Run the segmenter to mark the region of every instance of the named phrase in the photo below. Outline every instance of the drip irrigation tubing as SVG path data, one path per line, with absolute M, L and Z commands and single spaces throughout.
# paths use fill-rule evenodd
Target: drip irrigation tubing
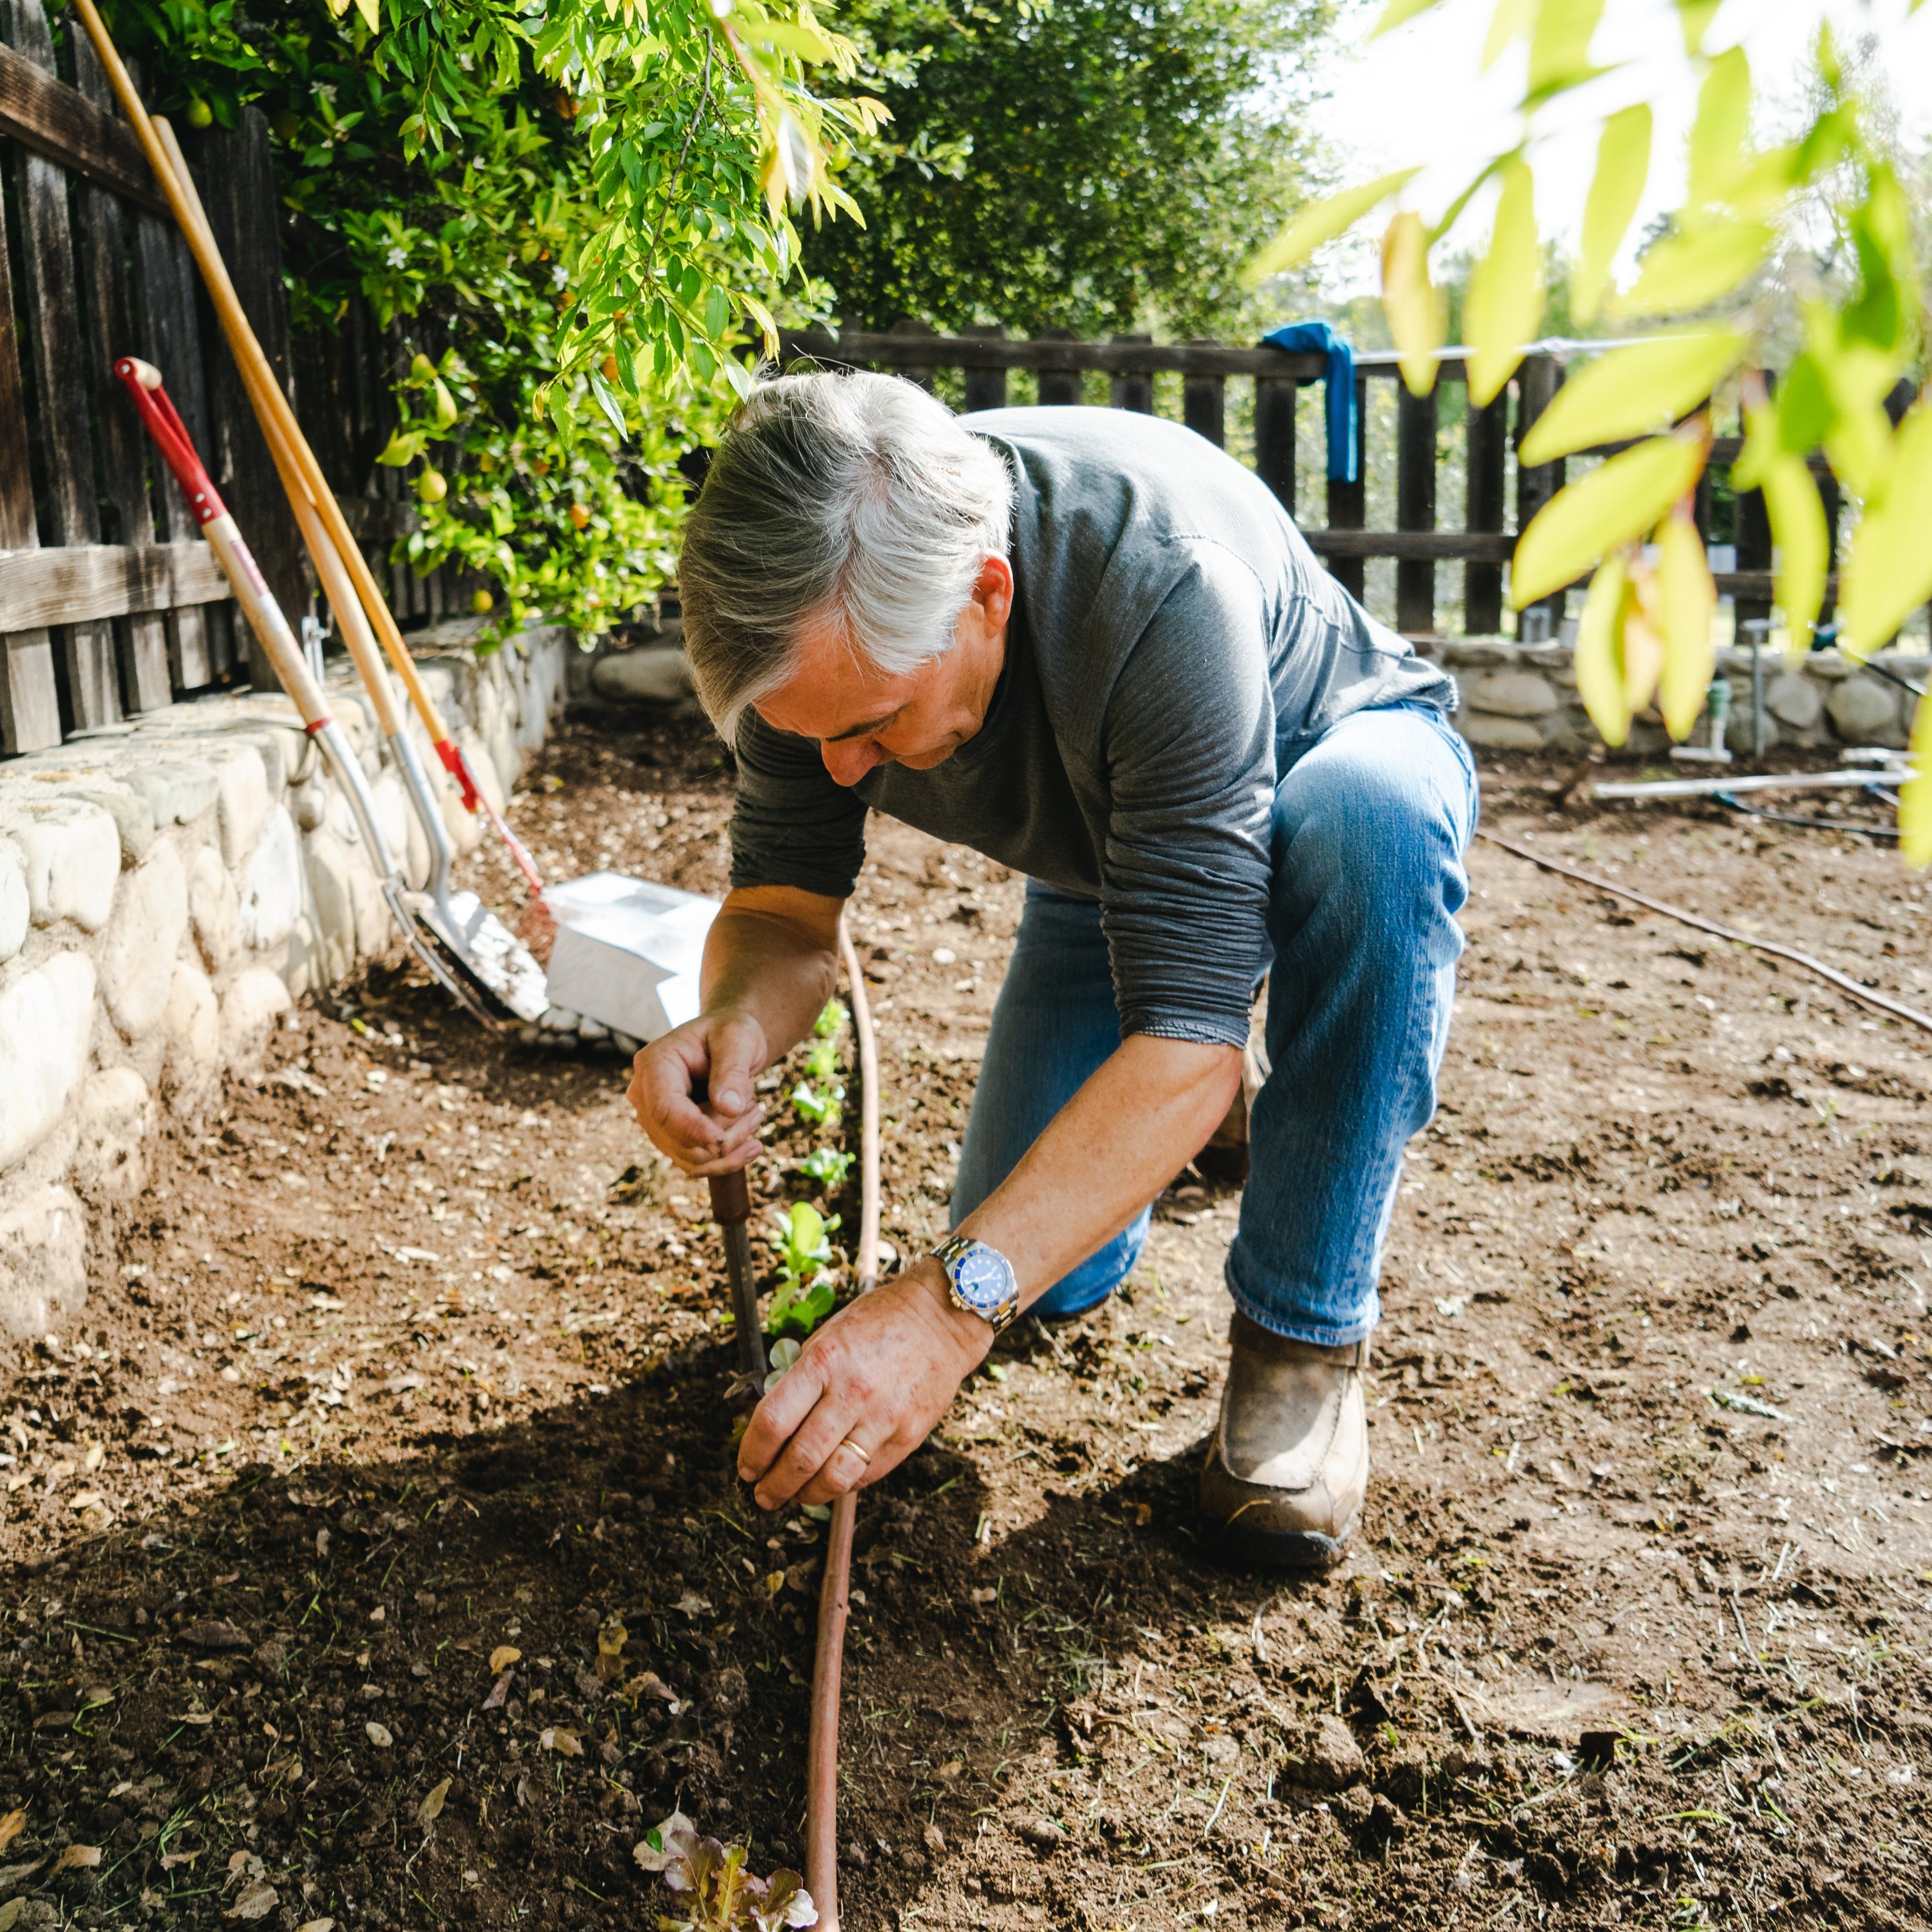
M 856 1490 L 833 1501 L 820 1601 L 807 1753 L 805 1868 L 806 1886 L 818 1911 L 818 1932 L 838 1932 L 837 1828 L 838 1749 L 843 1648 L 849 1609 L 849 1578 L 856 1503 Z M 880 1228 L 880 1114 L 878 1050 L 862 970 L 843 918 L 838 928 L 838 953 L 848 979 L 858 1052 L 861 1086 L 860 1155 L 861 1212 L 856 1260 L 858 1292 L 868 1292 L 878 1279 Z
M 1544 856 L 1486 830 L 1479 830 L 1477 836 L 1545 871 L 1562 875 L 1597 891 L 1638 904 L 1649 910 L 1733 944 L 1784 958 L 1809 971 L 1861 1002 L 1932 1034 L 1932 1016 L 1850 977 L 1808 953 L 1775 941 L 1756 938 L 1691 912 Z
M 1718 792 L 1711 794 L 1716 802 L 1743 818 L 1896 842 L 1901 836 L 1896 828 L 1879 826 L 1868 826 L 1845 820 L 1806 816 L 1762 810 L 1747 804 L 1733 793 Z

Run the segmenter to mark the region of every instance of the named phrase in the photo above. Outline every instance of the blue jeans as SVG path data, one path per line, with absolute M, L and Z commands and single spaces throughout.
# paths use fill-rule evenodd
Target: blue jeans
M 1405 705 L 1355 712 L 1310 744 L 1280 778 L 1275 795 L 1268 936 L 1273 953 L 1265 1034 L 1272 1070 L 1255 1100 L 1250 1120 L 1250 1172 L 1225 1274 L 1234 1301 L 1251 1319 L 1282 1336 L 1322 1346 L 1346 1346 L 1370 1334 L 1381 1312 L 1376 1285 L 1405 1144 L 1432 1115 L 1463 938 L 1454 918 L 1468 896 L 1462 856 L 1477 820 L 1477 778 L 1467 749 L 1446 718 L 1430 708 Z M 1015 950 L 999 999 L 964 1140 L 951 1214 L 956 1226 L 1000 1184 L 1048 1124 L 1120 1042 L 1110 965 L 1097 903 L 1066 895 L 1030 882 Z M 1144 1244 L 1151 1210 L 1136 1220 L 1034 1304 L 1035 1312 L 1064 1318 L 1099 1304 L 1127 1276 Z

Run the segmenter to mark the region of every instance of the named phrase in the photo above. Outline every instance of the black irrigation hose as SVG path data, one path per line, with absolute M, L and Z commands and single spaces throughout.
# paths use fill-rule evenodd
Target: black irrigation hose
M 1842 820 L 1808 817 L 1756 809 L 1745 804 L 1732 793 L 1720 792 L 1711 794 L 1718 802 L 1746 818 L 1809 829 L 1820 829 L 1882 839 L 1898 840 L 1901 835 L 1895 827 L 1871 826 Z

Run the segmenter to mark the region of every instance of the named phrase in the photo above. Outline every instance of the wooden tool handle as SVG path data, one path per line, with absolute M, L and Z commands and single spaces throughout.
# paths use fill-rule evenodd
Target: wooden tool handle
M 709 1177 L 710 1196 L 713 1220 L 722 1227 L 741 1225 L 748 1221 L 752 1210 L 746 1171 L 741 1169 L 729 1174 Z

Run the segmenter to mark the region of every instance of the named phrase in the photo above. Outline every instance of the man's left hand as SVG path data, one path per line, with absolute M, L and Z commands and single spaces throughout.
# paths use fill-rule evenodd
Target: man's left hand
M 740 1478 L 754 1484 L 759 1507 L 770 1510 L 790 1502 L 818 1504 L 881 1478 L 920 1445 L 952 1402 L 964 1379 L 990 1350 L 994 1331 L 983 1319 L 952 1305 L 941 1265 L 931 1258 L 852 1302 L 813 1335 L 791 1368 L 759 1405 L 739 1448 Z

